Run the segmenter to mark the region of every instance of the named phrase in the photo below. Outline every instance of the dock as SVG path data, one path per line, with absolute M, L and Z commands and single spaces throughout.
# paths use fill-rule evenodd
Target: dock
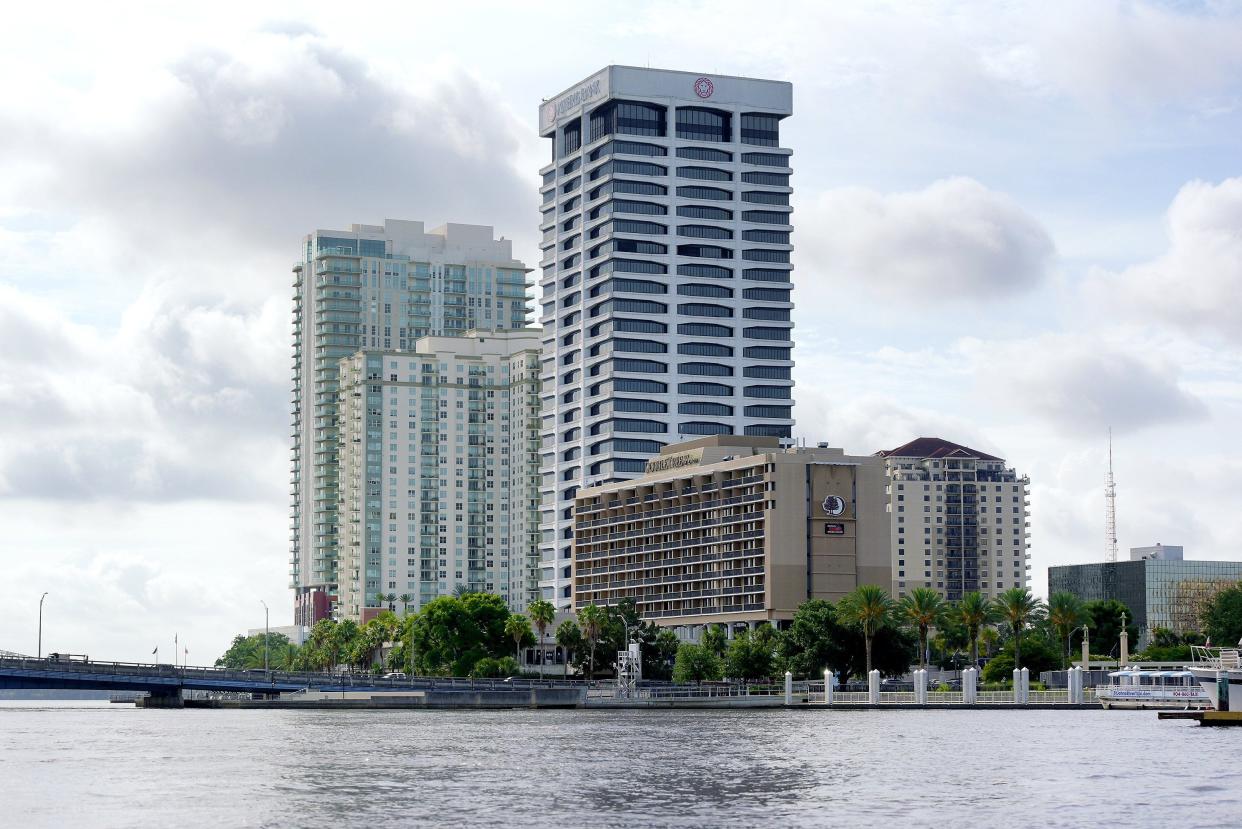
M 1175 720 L 1195 720 L 1202 726 L 1224 727 L 1235 726 L 1242 726 L 1242 712 L 1232 711 L 1163 711 L 1158 713 L 1159 719 L 1164 720 L 1168 719 Z

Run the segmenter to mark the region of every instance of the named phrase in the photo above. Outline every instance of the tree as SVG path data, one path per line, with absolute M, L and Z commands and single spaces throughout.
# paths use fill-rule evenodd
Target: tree
M 1064 642 L 1063 668 L 1068 670 L 1070 659 L 1070 636 L 1074 628 L 1081 624 L 1085 617 L 1082 603 L 1074 594 L 1062 591 L 1051 595 L 1048 603 L 1047 620 L 1058 637 L 1058 642 Z
M 572 657 L 582 654 L 585 650 L 581 631 L 577 623 L 571 619 L 565 619 L 556 629 L 555 638 L 556 642 L 565 652 L 565 676 L 568 676 L 569 665 Z
M 861 585 L 839 602 L 837 610 L 842 617 L 861 626 L 865 642 L 865 673 L 869 676 L 872 666 L 872 648 L 875 635 L 878 630 L 890 624 L 894 605 L 887 592 L 875 585 Z
M 720 680 L 722 674 L 722 666 L 720 658 L 711 650 L 704 646 L 691 643 L 682 643 L 677 650 L 672 676 L 674 682 L 683 683 Z
M 643 666 L 643 678 L 655 680 L 666 680 L 671 678 L 676 655 L 681 643 L 674 632 L 667 628 L 659 628 L 653 640 L 648 646 L 645 642 L 642 652 Z
M 227 651 L 214 662 L 215 666 L 234 670 L 259 669 L 264 667 L 264 634 L 256 634 L 251 636 L 236 636 Z M 270 633 L 268 639 L 269 665 L 279 669 L 289 669 L 296 657 L 297 647 L 291 643 L 287 636 L 279 633 Z
M 411 630 L 411 640 L 414 650 L 416 671 L 423 674 L 464 676 L 469 675 L 478 660 L 487 657 L 500 658 L 508 653 L 510 638 L 504 629 L 509 612 L 502 599 L 494 594 L 470 593 L 461 597 L 443 596 L 428 602 L 414 618 Z
M 374 607 L 381 608 L 384 606 L 386 599 L 386 594 L 382 592 L 378 592 L 374 594 Z
M 726 675 L 735 679 L 753 680 L 772 676 L 773 658 L 775 653 L 777 636 L 774 628 L 767 624 L 762 624 L 752 632 L 745 630 L 739 631 L 730 643 L 726 654 L 724 670 Z
M 606 622 L 606 615 L 602 609 L 594 605 L 586 605 L 577 611 L 578 624 L 584 640 L 589 648 L 589 665 L 587 675 L 588 679 L 593 678 L 595 666 L 595 649 Z
M 1086 601 L 1083 605 L 1083 610 L 1086 617 L 1083 621 L 1090 627 L 1090 644 L 1094 652 L 1104 654 L 1119 654 L 1119 644 L 1123 615 L 1126 621 L 1125 628 L 1129 635 L 1129 642 L 1132 647 L 1137 648 L 1139 629 L 1133 614 L 1126 605 L 1115 599 Z M 1082 637 L 1080 632 L 1074 635 L 1071 641 L 1071 648 L 1080 645 Z
M 398 597 L 402 604 L 402 617 L 408 616 L 408 606 L 414 598 L 410 593 L 403 593 Z
M 1242 639 L 1242 583 L 1220 591 L 1207 603 L 1202 616 L 1203 629 L 1210 641 L 1217 646 L 1231 647 Z
M 1038 677 L 1040 672 L 1054 669 L 1060 664 L 1059 643 L 1041 636 L 1033 636 L 1026 639 L 1023 649 L 1023 658 L 1032 676 Z M 1015 653 L 1018 641 L 1014 636 L 1001 649 L 999 653 L 988 662 L 980 675 L 984 682 L 1011 682 L 1015 661 Z
M 813 599 L 805 602 L 798 607 L 788 629 L 781 635 L 778 647 L 779 652 L 793 674 L 802 678 L 815 679 L 827 667 L 845 678 L 851 670 L 852 654 L 849 634 L 838 620 L 836 609 L 827 600 Z
M 926 657 L 928 633 L 930 628 L 938 624 L 944 610 L 944 602 L 939 593 L 928 587 L 917 587 L 899 602 L 899 609 L 906 619 L 917 626 L 919 638 L 919 668 L 926 668 Z
M 727 651 L 728 643 L 725 629 L 723 625 L 709 624 L 705 626 L 701 639 L 700 644 L 709 650 L 719 658 L 723 657 Z
M 971 650 L 971 665 L 977 667 L 979 662 L 979 641 L 982 629 L 998 620 L 998 612 L 994 603 L 978 591 L 973 591 L 965 594 L 962 598 L 951 610 L 966 629 L 967 637 Z M 991 638 L 996 636 L 993 630 Z
M 510 656 L 504 656 L 499 658 L 485 657 L 477 662 L 471 670 L 471 677 L 492 678 L 500 678 L 520 675 L 520 663 Z
M 1043 603 L 1032 595 L 1027 588 L 1015 587 L 1003 592 L 998 599 L 998 605 L 1002 619 L 1010 628 L 1014 634 L 1015 650 L 1014 662 L 1017 667 L 1021 668 L 1021 639 L 1024 628 L 1040 619 L 1043 614 Z
M 528 608 L 528 612 L 535 629 L 538 633 L 540 650 L 539 667 L 539 674 L 542 679 L 544 672 L 544 644 L 547 630 L 555 618 L 555 609 L 551 602 L 541 599 L 531 603 Z
M 509 616 L 505 623 L 505 634 L 514 641 L 516 662 L 521 665 L 521 648 L 524 641 L 532 638 L 531 626 L 526 616 L 518 614 Z

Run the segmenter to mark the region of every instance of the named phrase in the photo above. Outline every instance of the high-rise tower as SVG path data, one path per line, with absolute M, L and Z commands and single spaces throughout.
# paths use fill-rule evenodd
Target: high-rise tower
M 328 613 L 337 596 L 340 492 L 338 459 L 340 438 L 339 361 L 360 349 L 412 351 L 418 338 L 430 335 L 459 336 L 471 329 L 503 330 L 524 328 L 526 321 L 525 266 L 512 256 L 511 241 L 494 238 L 492 227 L 451 223 L 425 233 L 423 222 L 387 220 L 383 226 L 353 224 L 348 231 L 317 230 L 304 238 L 300 259 L 294 264 L 291 508 L 291 586 L 295 593 L 295 617 L 298 624 L 311 624 Z
M 780 123 L 793 112 L 790 83 L 727 76 L 610 66 L 542 104 L 539 114 L 540 134 L 551 141 L 551 161 L 542 170 L 542 305 L 541 546 L 543 595 L 561 607 L 569 605 L 574 495 L 581 486 L 632 478 L 663 445 L 706 435 L 733 434 L 789 438 L 792 425 L 792 379 L 790 150 L 780 148 Z

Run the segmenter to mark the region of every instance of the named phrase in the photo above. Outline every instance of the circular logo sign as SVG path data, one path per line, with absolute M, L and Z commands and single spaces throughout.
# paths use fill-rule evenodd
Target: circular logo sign
M 822 502 L 822 507 L 825 513 L 832 516 L 840 516 L 845 510 L 846 506 L 845 502 L 841 497 L 834 495 L 827 495 Z
M 714 93 L 714 85 L 712 81 L 705 77 L 699 77 L 694 84 L 694 90 L 697 96 L 704 99 L 708 98 Z

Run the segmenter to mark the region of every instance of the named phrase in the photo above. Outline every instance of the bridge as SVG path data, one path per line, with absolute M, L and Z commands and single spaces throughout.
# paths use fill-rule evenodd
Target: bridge
M 250 670 L 119 662 L 93 661 L 77 658 L 37 658 L 0 655 L 0 689 L 56 689 L 130 691 L 147 694 L 147 707 L 182 707 L 184 690 L 248 694 L 258 698 L 272 698 L 284 693 L 312 690 L 325 692 L 348 691 L 448 690 L 530 689 L 582 684 L 550 680 L 497 680 L 425 677 L 405 678 L 386 678 L 365 674 L 354 674 Z

